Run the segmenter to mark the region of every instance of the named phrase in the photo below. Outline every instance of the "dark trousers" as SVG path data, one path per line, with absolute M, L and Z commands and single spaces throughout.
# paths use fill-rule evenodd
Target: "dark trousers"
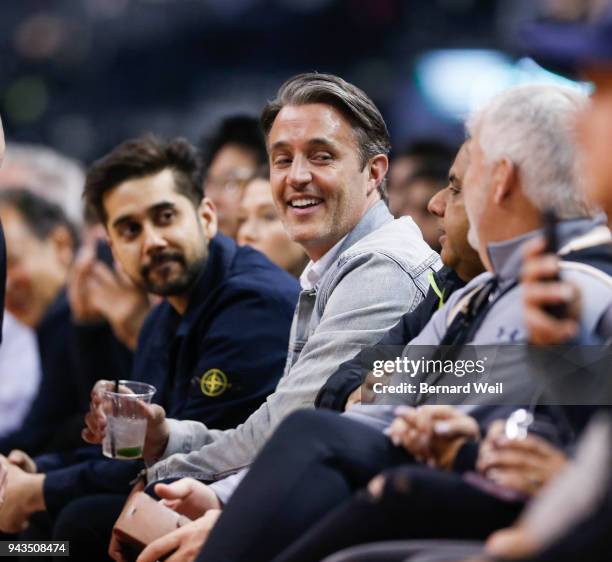
M 402 448 L 394 447 L 389 439 L 378 430 L 332 412 L 308 410 L 294 413 L 282 423 L 264 448 L 230 501 L 207 541 L 198 559 L 203 562 L 270 561 L 292 543 L 315 523 L 340 504 L 348 500 L 374 476 L 386 468 L 413 460 Z
M 460 539 L 485 539 L 491 532 L 509 525 L 515 520 L 523 506 L 523 502 L 509 502 L 498 499 L 465 482 L 460 475 L 414 465 L 407 465 L 385 472 L 386 483 L 380 498 L 374 499 L 363 489 L 350 500 L 339 506 L 318 522 L 274 560 L 278 562 L 318 562 L 327 556 L 345 548 L 360 544 L 392 540 L 445 538 Z
M 125 495 L 119 495 L 106 494 L 86 497 L 68 504 L 60 513 L 55 523 L 53 534 L 53 540 L 70 540 L 70 559 L 92 562 L 102 561 L 107 562 L 111 560 L 107 553 L 113 526 L 123 507 L 127 498 Z M 58 560 L 65 560 L 65 558 L 58 558 Z

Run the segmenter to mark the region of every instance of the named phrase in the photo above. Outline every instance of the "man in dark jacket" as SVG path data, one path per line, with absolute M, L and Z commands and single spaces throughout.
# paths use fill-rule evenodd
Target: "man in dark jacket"
M 76 231 L 60 207 L 24 189 L 10 189 L 0 193 L 0 211 L 7 240 L 7 276 L 6 307 L 19 321 L 33 328 L 36 332 L 42 370 L 41 386 L 22 427 L 0 439 L 0 453 L 7 454 L 14 448 L 22 449 L 32 455 L 51 450 L 65 449 L 78 444 L 78 425 L 74 431 L 70 429 L 87 408 L 87 400 L 93 381 L 82 380 L 75 344 L 75 329 L 66 297 L 65 285 L 77 240 Z
M 297 282 L 259 253 L 247 247 L 241 248 L 223 235 L 216 235 L 216 217 L 213 205 L 202 194 L 197 156 L 187 141 L 177 140 L 166 144 L 154 138 L 146 137 L 124 143 L 92 166 L 87 177 L 86 199 L 97 211 L 108 232 L 113 254 L 132 281 L 149 292 L 165 297 L 165 301 L 153 310 L 142 329 L 134 362 L 134 378 L 154 385 L 157 389 L 154 401 L 157 405 L 156 414 L 167 410 L 174 418 L 198 420 L 221 429 L 233 427 L 249 416 L 275 387 L 285 364 L 288 335 L 298 291 Z M 101 458 L 99 452 L 82 449 L 67 455 L 57 455 L 36 459 L 37 475 L 10 468 L 7 505 L 12 498 L 12 510 L 0 512 L 0 529 L 15 530 L 35 511 L 47 510 L 52 517 L 72 500 L 88 494 L 109 492 L 128 493 L 129 483 L 143 466 L 140 461 L 116 462 Z M 98 389 L 111 383 L 100 381 Z M 154 416 L 148 424 L 157 423 Z

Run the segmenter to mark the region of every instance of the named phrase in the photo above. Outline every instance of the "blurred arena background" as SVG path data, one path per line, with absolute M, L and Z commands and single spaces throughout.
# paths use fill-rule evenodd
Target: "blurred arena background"
M 8 140 L 45 144 L 88 163 L 125 138 L 150 130 L 165 136 L 183 135 L 196 141 L 225 115 L 239 111 L 256 114 L 284 79 L 297 72 L 313 70 L 336 73 L 366 90 L 383 111 L 396 146 L 418 137 L 434 137 L 454 142 L 463 136 L 461 120 L 471 108 L 499 90 L 526 80 L 561 80 L 523 57 L 515 35 L 521 23 L 543 14 L 563 19 L 582 18 L 585 2 L 581 0 L 311 0 L 20 0 L 2 2 L 0 62 L 0 109 Z

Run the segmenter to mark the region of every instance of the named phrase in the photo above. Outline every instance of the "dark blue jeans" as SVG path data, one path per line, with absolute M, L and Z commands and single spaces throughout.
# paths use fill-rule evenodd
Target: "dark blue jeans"
M 53 540 L 70 540 L 70 555 L 72 560 L 86 560 L 90 562 L 107 561 L 111 560 L 107 553 L 113 526 L 124 506 L 127 496 L 123 495 L 104 494 L 85 497 L 71 503 L 61 511 L 54 525 Z M 58 558 L 58 560 L 65 560 L 65 558 Z

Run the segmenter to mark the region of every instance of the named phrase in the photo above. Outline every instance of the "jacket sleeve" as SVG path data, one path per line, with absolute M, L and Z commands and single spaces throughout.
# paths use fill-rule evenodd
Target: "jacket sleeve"
M 189 362 L 192 373 L 180 373 L 180 378 L 191 381 L 183 399 L 176 401 L 167 415 L 180 419 L 197 420 L 213 427 L 223 429 L 235 427 L 246 419 L 274 390 L 282 374 L 285 361 L 289 330 L 294 306 L 289 300 L 281 301 L 252 288 L 229 287 L 217 302 L 212 313 L 213 321 L 204 334 L 196 332 L 193 344 L 195 356 L 193 362 Z
M 397 324 L 391 328 L 375 346 L 362 349 L 355 357 L 343 363 L 323 386 L 316 397 L 315 404 L 316 408 L 325 408 L 340 411 L 344 411 L 347 400 L 350 394 L 362 384 L 365 372 L 364 365 L 369 365 L 366 369 L 370 370 L 378 348 L 384 359 L 386 358 L 384 347 L 404 346 L 419 333 L 429 321 L 434 312 L 437 301 L 437 297 L 431 288 L 425 298 L 415 310 L 405 313 Z
M 79 391 L 79 396 L 87 398 L 86 407 L 88 407 L 91 389 L 98 380 L 111 378 L 122 379 L 130 378 L 132 370 L 132 352 L 115 337 L 109 324 L 105 322 L 91 324 L 75 324 L 75 337 L 76 341 Z
M 343 363 L 330 377 L 319 391 L 315 400 L 315 407 L 340 411 L 344 411 L 349 395 L 362 384 L 365 372 L 364 365 L 373 351 L 372 346 L 363 349 L 353 358 Z M 404 345 L 408 340 L 405 335 L 405 315 L 395 326 L 388 331 L 376 345 L 381 346 L 391 346 Z
M 143 461 L 119 461 L 103 458 L 97 458 L 71 466 L 47 472 L 43 486 L 43 493 L 47 510 L 53 518 L 69 503 L 82 497 L 94 493 L 104 494 L 105 493 L 128 494 L 131 489 L 131 483 L 144 466 Z
M 34 457 L 38 473 L 46 473 L 61 468 L 93 459 L 102 459 L 100 446 L 96 445 L 85 445 L 76 449 L 68 451 L 49 453 Z
M 216 480 L 249 465 L 278 424 L 290 413 L 296 409 L 313 406 L 315 397 L 321 386 L 342 362 L 354 357 L 362 347 L 371 345 L 380 339 L 402 314 L 415 308 L 423 296 L 410 276 L 392 259 L 377 253 L 356 254 L 340 268 L 333 283 L 320 322 L 305 344 L 297 361 L 281 380 L 274 393 L 269 396 L 264 404 L 241 425 L 234 429 L 223 432 L 210 430 L 201 423 L 172 421 L 169 443 L 162 460 L 148 469 L 148 480 L 162 479 L 171 476 L 197 475 L 202 480 Z

